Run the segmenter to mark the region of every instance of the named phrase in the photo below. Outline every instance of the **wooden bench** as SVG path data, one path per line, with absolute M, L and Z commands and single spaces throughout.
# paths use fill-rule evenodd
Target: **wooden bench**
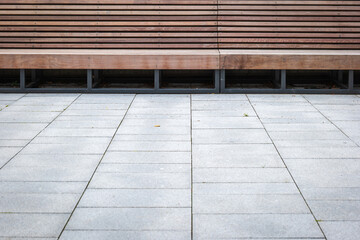
M 250 1 L 236 0 L 121 0 L 2 0 L 0 4 L 0 69 L 139 69 L 162 70 L 170 69 L 185 70 L 197 69 L 208 70 L 242 69 L 265 70 L 356 70 L 360 70 L 360 1 L 317 1 L 313 0 L 299 1 L 280 0 L 274 1 L 254 0 Z

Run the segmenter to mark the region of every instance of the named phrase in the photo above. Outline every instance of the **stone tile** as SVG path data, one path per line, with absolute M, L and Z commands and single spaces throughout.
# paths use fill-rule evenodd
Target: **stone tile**
M 268 94 L 270 95 L 264 94 L 247 94 L 247 95 L 251 102 L 272 102 L 270 103 L 277 102 L 283 102 L 287 103 L 290 102 L 294 102 L 307 103 L 306 99 L 302 98 L 304 97 L 300 95 L 286 94 L 287 95 L 281 94 Z
M 220 195 L 234 195 L 253 194 L 251 195 L 260 194 L 264 195 L 269 194 L 279 195 L 282 194 L 299 194 L 299 191 L 294 183 L 193 183 L 193 193 L 196 194 L 208 195 L 206 194 L 213 195 L 217 194 Z
M 360 121 L 360 112 L 358 111 L 339 110 L 321 110 L 322 113 L 328 118 L 332 121 L 341 121 L 348 120 L 348 121 L 352 120 L 356 121 Z
M 71 97 L 66 98 L 64 97 L 54 97 L 50 98 L 38 97 L 25 97 L 13 103 L 12 106 L 47 106 L 54 105 L 52 106 L 58 105 L 64 107 L 68 106 L 69 105 L 73 102 L 75 98 Z
M 67 144 L 80 145 L 78 146 L 85 145 L 103 145 L 107 146 L 110 143 L 112 136 L 106 137 L 76 137 L 78 136 L 70 137 L 65 136 L 47 137 L 38 136 L 30 142 L 32 143 L 30 144 Z
M 162 118 L 158 119 L 135 119 L 125 118 L 121 124 L 121 126 L 125 126 L 123 127 L 130 126 L 144 126 L 153 127 L 156 125 L 160 125 L 160 127 L 178 126 L 181 127 L 190 127 L 190 120 L 186 119 L 166 119 Z
M 86 186 L 86 182 L 0 182 L 0 194 L 5 193 L 43 193 L 41 194 L 48 193 L 58 193 L 56 194 L 65 193 L 75 193 L 79 194 L 82 193 Z
M 193 168 L 193 183 L 201 183 L 205 182 L 210 183 L 214 182 L 221 183 L 230 183 L 235 182 L 250 183 L 254 182 L 260 183 L 264 182 L 273 183 L 289 183 L 293 181 L 285 168 Z
M 213 215 L 199 215 L 195 214 L 193 219 L 194 225 L 194 239 L 223 239 L 238 238 L 319 238 L 323 237 L 321 232 L 311 214 L 242 214 L 238 215 L 238 214 L 225 215 L 221 214 Z
M 20 106 L 13 105 L 15 106 L 10 106 L 3 110 L 3 112 L 61 112 L 65 110 L 66 109 L 66 105 L 50 105 L 40 106 L 34 105 L 26 106 L 18 105 Z
M 274 144 L 278 147 L 332 147 L 356 147 L 356 145 L 353 141 L 347 140 L 325 140 L 327 139 L 319 140 L 312 140 L 308 139 L 306 140 L 274 140 Z
M 90 154 L 82 155 L 73 154 L 71 155 L 43 155 L 37 154 L 29 155 L 25 155 L 21 153 L 15 157 L 8 165 L 9 167 L 20 166 L 35 167 L 33 166 L 42 167 L 66 167 L 79 168 L 77 169 L 84 168 L 88 169 L 91 168 L 95 168 L 100 160 L 102 155 L 88 155 Z
M 132 107 L 128 110 L 128 114 L 133 114 L 131 115 L 138 114 L 154 114 L 161 115 L 174 114 L 189 115 L 190 113 L 190 108 L 160 108 L 162 107 L 156 108 L 132 108 Z
M 8 100 L 15 101 L 23 97 L 26 94 L 11 94 L 1 93 L 0 96 L 0 100 L 3 101 Z
M 183 152 L 190 151 L 191 149 L 191 143 L 190 141 L 186 142 L 179 142 L 173 141 L 165 142 L 143 141 L 113 141 L 109 147 L 108 151 L 156 151 L 173 152 L 171 151 L 179 152 Z
M 360 201 L 330 200 L 307 200 L 308 203 L 313 213 L 317 220 L 329 220 L 338 221 L 349 220 L 353 220 L 360 221 Z
M 226 110 L 252 112 L 252 108 L 250 103 L 247 101 L 211 101 L 207 100 L 205 101 L 193 101 L 191 107 L 193 111 L 200 110 Z
M 136 100 L 132 103 L 131 108 L 163 108 L 168 109 L 166 108 L 179 109 L 190 109 L 190 102 L 188 99 L 185 101 L 153 101 L 155 100 L 147 101 L 140 101 L 136 99 L 134 99 Z
M 330 95 L 303 95 L 304 97 L 305 98 L 313 104 L 323 104 L 327 105 L 332 104 L 337 104 L 341 105 L 346 104 L 360 104 L 360 99 L 357 97 L 353 95 L 331 95 L 331 97 L 328 96 Z
M 318 104 L 320 105 L 315 105 L 316 109 L 318 109 L 321 113 L 321 110 L 343 110 L 356 111 L 360 111 L 360 104 L 352 105 L 345 104 L 341 105 L 327 104 Z
M 310 212 L 300 194 L 292 195 L 202 195 L 194 194 L 193 199 L 193 214 L 209 214 L 213 213 L 220 214 L 263 214 L 267 213 L 276 214 L 283 214 L 310 213 Z
M 87 231 L 75 230 L 67 231 L 65 230 L 62 235 L 60 239 L 63 240 L 69 240 L 73 239 L 82 240 L 87 240 L 110 239 L 122 239 L 153 240 L 167 240 L 169 239 L 174 240 L 178 240 L 191 239 L 191 231 L 132 231 L 110 230 L 103 231 L 99 230 L 93 231 Z
M 53 137 L 60 136 L 64 137 L 66 136 L 70 137 L 74 136 L 85 137 L 87 136 L 92 137 L 112 137 L 115 132 L 115 129 L 90 129 L 92 130 L 86 129 L 80 129 L 78 128 L 70 129 L 52 128 L 48 128 L 39 134 L 40 137 Z
M 76 103 L 93 104 L 122 104 L 120 103 L 130 104 L 132 100 L 133 100 L 135 95 L 133 94 L 82 94 L 76 101 Z
M 320 124 L 312 123 L 310 124 L 264 124 L 266 130 L 269 131 L 275 132 L 284 131 L 299 131 L 303 132 L 308 131 L 314 132 L 312 131 L 338 131 L 338 129 L 332 124 L 327 124 L 329 123 Z
M 190 134 L 190 130 L 189 127 L 163 127 L 147 126 L 149 127 L 143 126 L 120 126 L 120 127 L 117 132 L 117 134 L 144 134 L 150 134 L 157 135 L 157 134 L 161 135 L 165 134 L 166 135 L 175 135 Z
M 189 164 L 168 164 L 170 163 L 162 164 L 143 164 L 145 163 L 137 164 L 120 164 L 102 163 L 97 170 L 97 172 L 128 173 L 190 173 L 191 169 L 191 165 Z
M 62 143 L 57 143 L 59 144 L 54 143 L 48 144 L 43 143 L 33 144 L 31 143 L 23 149 L 22 154 L 103 154 L 105 151 L 108 144 L 105 143 L 97 145 L 98 144 L 83 144 L 79 143 L 75 144 L 69 143 L 68 144 Z
M 166 114 L 154 113 L 148 114 L 144 113 L 136 114 L 132 114 L 128 112 L 126 115 L 126 119 L 188 119 L 186 120 L 190 121 L 190 115 L 180 114 Z
M 358 221 L 325 221 L 319 223 L 326 236 L 327 239 L 330 240 L 346 239 L 347 240 L 357 240 L 359 236 L 360 230 L 360 222 Z
M 44 129 L 47 125 L 46 123 L 0 123 L 1 124 L 0 133 L 0 139 L 4 139 L 23 140 L 30 140 L 36 136 L 40 131 Z
M 197 116 L 199 117 L 193 117 L 192 126 L 193 129 L 203 128 L 206 129 L 212 128 L 219 129 L 240 129 L 259 128 L 263 129 L 263 127 L 261 123 L 258 118 L 252 117 L 214 117 L 216 116 L 210 117 L 203 117 Z
M 258 114 L 260 118 L 278 118 L 289 119 L 298 118 L 302 119 L 307 118 L 311 118 L 324 119 L 324 116 L 320 113 L 316 111 L 310 111 L 306 112 L 298 111 L 291 111 L 287 110 L 279 111 L 273 111 L 270 109 L 266 111 L 257 111 Z
M 324 131 L 314 131 L 312 132 L 269 132 L 270 137 L 274 140 L 349 140 L 349 138 L 341 132 L 339 131 L 334 131 L 330 132 Z
M 226 110 L 226 109 L 221 110 L 219 109 L 215 111 L 216 110 L 206 110 L 192 111 L 192 115 L 193 119 L 201 117 L 205 118 L 220 117 L 222 118 L 227 117 L 246 117 L 246 115 L 249 117 L 257 117 L 256 113 L 254 112 L 252 108 L 247 108 L 249 109 L 243 109 L 243 111 Z
M 167 135 L 161 134 L 163 135 L 146 135 L 138 134 L 134 135 L 128 134 L 118 134 L 114 136 L 114 141 L 166 141 L 191 141 L 191 136 L 189 135 L 173 135 L 171 134 Z
M 23 148 L 19 147 L 0 147 L 0 167 L 1 167 L 7 162 Z
M 297 183 L 301 188 L 304 187 L 360 187 L 360 167 L 358 159 L 285 159 L 286 164 L 290 171 L 294 177 Z
M 28 167 L 11 167 L 7 166 L 0 171 L 0 181 L 88 181 L 93 173 L 94 169 L 87 168 L 61 167 L 57 166 L 49 167 L 36 167 L 34 166 L 30 168 Z
M 190 173 L 105 173 L 97 172 L 94 177 L 90 183 L 89 187 L 92 188 L 190 188 L 191 182 L 191 178 Z
M 286 159 L 293 158 L 359 158 L 360 156 L 360 147 L 352 147 L 348 146 L 350 147 L 330 147 L 332 148 L 326 147 L 278 147 L 278 149 L 282 158 Z
M 67 226 L 67 230 L 77 229 L 82 230 L 101 230 L 99 229 L 108 230 L 169 230 L 190 231 L 191 212 L 191 208 L 77 208 L 75 211 Z
M 22 147 L 26 145 L 29 141 L 30 140 L 14 140 L 10 139 L 4 140 L 6 139 L 0 139 L 0 148 L 3 147 Z
M 24 237 L 26 238 L 39 237 L 43 238 L 48 237 L 58 237 L 60 234 L 70 214 L 8 214 L 0 214 L 0 226 L 2 226 L 0 229 L 0 236 L 5 237 Z
M 10 123 L 17 122 L 17 123 L 22 122 L 30 122 L 35 123 L 33 122 L 44 123 L 48 123 L 52 121 L 58 114 L 59 116 L 59 112 L 38 112 L 34 113 L 14 112 L 7 112 L 1 111 L 0 116 L 0 122 L 6 122 Z
M 117 116 L 90 116 L 82 115 L 84 116 L 79 115 L 77 116 L 63 115 L 58 116 L 54 122 L 54 123 L 58 121 L 66 121 L 83 122 L 87 122 L 89 123 L 101 121 L 99 122 L 107 122 L 110 124 L 114 124 L 115 122 L 119 124 L 121 122 L 122 118 L 120 118 Z
M 70 110 L 124 110 L 128 109 L 129 105 L 128 103 L 114 103 L 116 104 L 110 103 L 101 104 L 95 103 L 79 103 L 75 102 L 75 103 L 68 107 L 67 109 Z
M 107 128 L 112 129 L 116 129 L 120 123 L 121 119 L 116 120 L 112 121 L 107 120 L 103 121 L 102 120 L 82 121 L 81 120 L 77 121 L 59 121 L 55 120 L 55 121 L 51 123 L 50 127 L 53 128 L 58 128 L 62 129 L 67 128 L 78 128 L 83 129 L 81 128 L 89 129 L 100 128 L 102 129 Z
M 102 163 L 134 163 L 132 164 L 141 163 L 191 163 L 191 152 L 107 152 L 103 158 Z
M 245 94 L 192 94 L 192 100 L 195 101 L 248 101 L 248 100 Z
M 272 142 L 264 129 L 193 129 L 192 134 L 192 144 L 205 143 L 272 143 Z
M 0 193 L 0 212 L 5 213 L 62 213 L 71 213 L 80 197 L 80 194 L 56 194 L 22 193 L 11 194 L 7 193 Z
M 124 115 L 126 112 L 127 111 L 123 109 L 117 110 L 94 110 L 92 109 L 88 110 L 70 109 L 66 109 L 62 114 L 62 115 L 67 116 L 67 115 L 72 116 L 99 116 L 97 115 L 104 116 L 124 116 Z
M 296 117 L 290 118 L 292 117 L 286 118 L 272 118 L 260 117 L 261 120 L 265 125 L 266 123 L 271 124 L 279 123 L 290 124 L 307 124 L 314 123 L 319 124 L 332 123 L 326 119 L 326 118 L 322 116 L 318 116 L 316 117 L 306 117 L 302 118 L 300 117 Z
M 353 187 L 351 188 L 345 188 L 337 187 L 339 188 L 327 187 L 302 187 L 301 190 L 302 193 L 307 200 L 360 200 L 360 188 Z
M 147 207 L 156 208 L 160 208 L 164 207 L 169 208 L 173 207 L 175 208 L 184 207 L 191 208 L 191 191 L 188 189 L 88 189 L 83 196 L 78 206 L 79 208 L 86 207 L 110 207 L 135 208 Z
M 224 145 L 193 145 L 193 166 L 196 167 L 265 167 L 284 167 L 283 163 L 280 157 L 275 148 L 272 144 L 230 144 Z

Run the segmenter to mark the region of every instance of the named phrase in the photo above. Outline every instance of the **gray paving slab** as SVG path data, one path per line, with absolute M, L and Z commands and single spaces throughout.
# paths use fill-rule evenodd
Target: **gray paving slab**
M 14 156 L 23 148 L 19 147 L 0 147 L 0 167 L 1 167 Z
M 176 141 L 174 142 L 183 141 L 191 141 L 191 135 L 174 135 L 170 134 L 166 135 L 165 134 L 157 135 L 150 134 L 146 135 L 142 134 L 134 134 L 136 135 L 128 134 L 116 134 L 114 138 L 114 141 L 155 141 L 153 142 L 160 141 Z
M 267 167 L 285 167 L 280 157 L 275 148 L 272 144 L 212 144 L 204 145 L 193 145 L 192 149 L 193 159 L 193 168 L 202 167 L 258 167 L 262 168 Z
M 0 123 L 1 126 L 0 131 L 0 139 L 2 139 L 25 140 L 23 139 L 29 140 L 33 138 L 42 130 L 47 126 L 47 123 Z
M 248 109 L 244 109 L 244 111 L 240 111 L 226 110 L 227 109 L 221 110 L 204 110 L 192 111 L 192 117 L 195 118 L 202 117 L 206 118 L 217 117 L 247 117 L 245 116 L 251 117 L 255 117 L 257 116 L 255 112 L 251 109 L 250 108 Z
M 349 188 L 345 188 L 337 187 L 338 188 L 330 187 L 302 187 L 301 190 L 302 194 L 304 195 L 305 199 L 312 200 L 360 200 L 360 188 L 353 187 Z
M 285 95 L 277 94 L 268 94 L 270 95 L 262 94 L 247 94 L 248 97 L 251 102 L 287 102 L 307 102 L 305 98 L 303 96 L 299 95 L 293 95 L 289 94 Z
M 31 113 L 19 112 L 7 112 L 1 111 L 0 114 L 0 122 L 6 122 L 10 123 L 15 122 L 30 122 L 47 123 L 51 122 L 54 119 L 59 115 L 59 112 L 35 112 Z
M 325 234 L 328 240 L 346 239 L 347 240 L 356 240 L 359 238 L 360 226 L 360 221 L 324 221 L 319 223 Z
M 98 167 L 97 172 L 101 172 L 124 173 L 190 173 L 191 169 L 191 165 L 189 164 L 171 164 L 167 163 L 163 164 L 154 164 L 156 163 L 146 164 L 143 163 L 139 164 L 119 164 L 107 163 L 103 163 Z
M 39 237 L 44 238 L 48 237 L 49 238 L 53 237 L 57 238 L 60 234 L 70 214 L 23 214 L 7 213 L 5 214 L 0 214 L 0 236 L 5 237 L 19 237 L 28 238 Z
M 230 129 L 240 129 L 259 128 L 263 128 L 263 127 L 260 121 L 255 117 L 246 117 L 242 116 L 238 117 L 220 117 L 212 116 L 214 117 L 199 116 L 197 117 L 193 116 L 192 127 L 194 129 L 203 128 L 207 129 L 209 128 Z
M 190 130 L 189 127 L 169 127 L 143 126 L 120 126 L 117 132 L 117 134 L 151 134 L 155 135 L 159 134 L 160 135 L 179 135 L 190 134 Z
M 19 139 L 21 140 L 4 139 L 0 139 L 0 147 L 22 147 L 29 143 L 29 140 L 23 140 Z
M 133 102 L 131 107 L 134 108 L 162 108 L 166 109 L 168 108 L 185 109 L 189 109 L 190 107 L 190 102 L 189 100 L 183 101 L 142 101 L 138 101 L 136 98 L 134 102 Z
M 7 193 L 43 193 L 41 194 L 48 193 L 56 193 L 58 194 L 63 193 L 67 193 L 78 194 L 82 193 L 86 186 L 86 182 L 0 182 L 0 194 Z
M 332 121 L 347 120 L 352 120 L 359 121 L 360 119 L 360 112 L 358 111 L 340 110 L 321 110 L 321 113 L 326 117 Z
M 247 96 L 244 94 L 192 94 L 192 101 L 248 101 Z
M 353 141 L 349 140 L 329 140 L 325 139 L 321 140 L 314 140 L 306 139 L 304 140 L 274 140 L 274 144 L 278 147 L 331 147 L 329 148 L 336 147 L 356 147 L 356 145 Z
M 303 199 L 300 194 L 292 195 L 217 195 L 199 195 L 195 193 L 193 196 L 193 214 L 212 214 L 210 213 L 222 214 L 290 214 L 310 213 L 310 212 Z
M 133 239 L 142 240 L 169 240 L 167 239 L 178 240 L 191 239 L 191 231 L 132 231 L 110 230 L 103 231 L 99 230 L 93 231 L 69 230 L 70 231 L 65 230 L 60 239 L 63 240 L 69 240 L 73 239 L 82 240 L 87 240 L 110 239 L 124 239 L 129 240 Z
M 274 140 L 349 140 L 349 138 L 344 134 L 340 131 L 313 131 L 305 132 L 301 131 L 297 132 L 289 132 L 283 131 L 285 132 L 269 132 L 270 137 Z
M 129 105 L 128 103 L 107 103 L 103 104 L 99 103 L 81 103 L 75 102 L 75 103 L 68 107 L 67 109 L 70 110 L 124 110 L 128 109 Z
M 97 128 L 102 129 L 107 128 L 112 129 L 116 129 L 120 123 L 121 119 L 111 120 L 113 121 L 107 120 L 99 120 L 93 119 L 95 120 L 87 121 L 78 120 L 80 121 L 73 120 L 75 121 L 58 121 L 56 120 L 50 124 L 51 128 L 58 128 L 62 129 L 67 128 L 79 128 L 92 129 Z
M 95 175 L 90 183 L 89 188 L 191 188 L 191 178 L 190 173 L 112 173 L 96 172 Z M 1 174 L 0 177 L 1 180 Z
M 85 193 L 77 207 L 110 207 L 133 208 L 137 207 L 152 208 L 191 208 L 191 193 L 190 189 L 88 189 Z
M 69 143 L 57 143 L 59 144 L 53 143 L 50 144 L 42 143 L 33 144 L 32 143 L 28 145 L 22 150 L 22 154 L 103 154 L 108 144 L 105 143 L 101 144 L 91 144 L 79 143 L 75 144 Z
M 30 144 L 63 144 L 84 145 L 108 145 L 110 142 L 112 137 L 111 136 L 107 137 L 81 137 L 76 136 L 72 137 L 65 136 L 47 137 L 38 136 L 30 142 L 32 143 Z
M 268 131 L 276 131 L 274 132 L 284 131 L 288 132 L 295 131 L 303 131 L 301 132 L 309 131 L 313 132 L 314 131 L 338 131 L 338 128 L 332 124 L 327 123 L 315 124 L 317 123 L 313 123 L 309 124 L 264 124 L 265 129 Z
M 191 212 L 191 208 L 77 208 L 75 211 L 67 226 L 69 230 L 73 229 L 86 230 L 143 230 L 171 230 L 190 231 Z
M 242 111 L 251 111 L 252 109 L 251 104 L 247 101 L 216 101 L 218 100 L 212 101 L 207 100 L 205 101 L 193 101 L 191 107 L 192 111 L 203 110 L 223 110 Z
M 128 112 L 128 113 L 133 115 L 136 114 L 154 114 L 161 115 L 174 114 L 189 115 L 190 113 L 190 109 L 188 108 L 160 108 L 162 107 L 156 108 L 133 108 L 131 107 Z
M 128 118 L 124 119 L 121 125 L 122 126 L 147 126 L 152 127 L 156 125 L 163 126 L 173 126 L 190 127 L 190 120 L 186 119 L 166 119 L 162 118 L 158 119 L 133 119 Z
M 131 102 L 134 98 L 134 94 L 83 94 L 76 100 L 76 104 L 77 103 L 93 104 L 91 103 L 99 104 L 112 104 L 125 103 L 130 104 Z
M 69 155 L 61 154 L 57 155 L 51 154 L 37 154 L 27 155 L 22 152 L 16 156 L 13 160 L 9 162 L 7 166 L 11 167 L 15 166 L 32 167 L 36 166 L 41 167 L 50 167 L 54 166 L 59 167 L 65 167 L 82 168 L 86 169 L 91 168 L 95 168 L 101 158 L 102 154 L 96 155 L 88 155 L 90 154 L 83 155 L 73 154 Z
M 16 101 L 17 100 L 24 96 L 26 94 L 9 94 L 1 93 L 0 95 L 0 99 L 1 101 L 8 100 Z
M 69 136 L 69 137 L 73 136 L 86 137 L 84 136 L 95 137 L 107 137 L 111 136 L 115 133 L 115 129 L 101 129 L 95 128 L 90 130 L 86 129 L 75 128 L 73 129 L 50 128 L 49 128 L 47 128 L 39 134 L 39 136 L 44 137 Z
M 243 195 L 247 194 L 254 195 L 259 194 L 257 195 L 275 194 L 273 195 L 288 194 L 299 194 L 299 191 L 294 183 L 193 183 L 193 194 L 212 195 Z
M 103 158 L 102 163 L 134 163 L 132 164 L 141 163 L 191 163 L 191 152 L 107 152 Z
M 360 104 L 360 100 L 357 96 L 351 95 L 331 95 L 331 97 L 328 96 L 330 95 L 303 95 L 307 100 L 313 104 L 326 104 L 324 105 L 333 104 L 337 104 L 341 105 L 346 104 Z
M 193 218 L 194 230 L 194 239 L 208 239 L 255 238 L 322 238 L 323 236 L 311 214 L 222 214 L 210 215 L 212 214 L 201 215 L 195 214 Z
M 245 183 L 260 182 L 258 183 L 264 182 L 286 183 L 293 182 L 289 174 L 285 168 L 193 168 L 193 183 L 201 183 L 206 182 L 210 183 L 215 182 L 241 182 Z
M 272 143 L 271 140 L 264 129 L 192 129 L 192 143 L 195 144 L 218 143 L 268 143 L 266 144 Z
M 350 147 L 322 147 L 316 146 L 318 147 L 278 147 L 279 152 L 282 157 L 287 159 L 292 158 L 328 158 L 339 158 L 337 159 L 346 158 L 359 158 L 360 156 L 360 147 L 354 147 L 348 146 Z
M 182 141 L 183 142 L 171 141 L 160 142 L 154 141 L 113 141 L 110 146 L 109 145 L 108 151 L 126 151 L 124 152 L 131 151 L 156 151 L 173 152 L 171 151 L 178 152 L 183 152 L 190 151 L 191 149 L 191 142 L 189 141 L 186 142 Z
M 45 166 L 46 167 L 40 166 L 32 166 L 31 168 L 27 167 L 15 167 L 5 166 L 0 172 L 0 181 L 60 181 L 58 182 L 64 181 L 68 182 L 69 181 L 88 181 L 93 173 L 94 169 L 80 167 L 76 168 L 72 167 L 68 167 L 52 166 L 53 167 Z
M 72 116 L 99 116 L 97 115 L 104 116 L 120 116 L 118 117 L 124 116 L 124 115 L 126 111 L 125 109 L 113 110 L 96 110 L 90 109 L 91 110 L 84 109 L 86 110 L 80 109 L 66 109 L 62 114 L 62 115 L 67 116 L 67 115 Z
M 61 193 L 63 194 L 33 193 L 0 193 L 0 214 L 3 213 L 71 213 L 80 197 L 80 194 L 69 194 Z
M 317 220 L 347 221 L 351 220 L 354 221 L 360 221 L 360 201 L 354 200 L 348 201 L 350 200 L 309 200 L 307 201 L 315 216 Z
M 143 113 L 137 114 L 132 114 L 128 112 L 126 116 L 127 119 L 186 119 L 190 121 L 190 115 L 182 114 L 160 114 L 156 113 L 155 115 L 154 113 L 148 114 L 141 114 Z
M 294 177 L 297 183 L 301 187 L 360 187 L 360 176 L 359 174 L 360 170 L 359 159 L 285 159 L 286 164 L 290 171 Z

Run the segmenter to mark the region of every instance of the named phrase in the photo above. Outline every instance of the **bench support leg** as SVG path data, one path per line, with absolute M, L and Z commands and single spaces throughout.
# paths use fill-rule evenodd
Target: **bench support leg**
M 20 69 L 20 88 L 22 91 L 25 90 L 25 69 Z
M 348 77 L 348 88 L 351 92 L 354 88 L 354 72 L 353 70 L 349 70 Z
M 161 75 L 160 74 L 160 70 L 154 70 L 154 87 L 155 91 L 158 91 L 160 88 L 160 79 Z
M 223 69 L 224 70 L 220 70 L 220 93 L 224 93 L 225 91 L 226 86 L 225 79 L 225 70 Z
M 286 90 L 286 70 L 281 70 L 280 74 L 281 76 L 280 75 L 281 85 L 281 90 Z
M 87 90 L 88 92 L 91 91 L 92 87 L 92 71 L 93 70 L 89 69 L 87 71 Z
M 220 88 L 221 83 L 220 79 L 221 79 L 220 73 L 221 75 L 221 70 L 215 70 L 214 73 L 214 81 L 215 91 L 216 93 L 220 93 Z

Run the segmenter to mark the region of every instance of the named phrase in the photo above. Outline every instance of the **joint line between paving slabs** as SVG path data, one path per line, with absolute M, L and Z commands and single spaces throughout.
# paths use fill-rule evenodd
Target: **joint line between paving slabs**
M 299 193 L 304 201 L 314 219 L 314 220 L 322 233 L 325 239 L 327 239 L 325 234 L 318 221 L 317 221 L 315 216 L 309 205 L 306 200 L 301 191 L 293 176 L 287 166 L 277 147 L 274 142 L 267 130 L 261 119 L 258 114 L 251 101 L 247 94 L 246 97 L 248 100 L 257 117 L 262 125 L 267 135 L 271 141 L 278 154 L 282 161 L 286 169 L 294 183 L 299 192 Z M 302 97 L 304 98 L 303 95 Z
M 190 142 L 191 160 L 191 168 L 190 172 L 191 178 L 191 190 L 190 188 L 191 194 L 191 224 L 191 239 L 193 239 L 193 149 L 192 132 L 192 94 L 190 94 Z
M 360 145 L 351 138 L 340 128 L 335 124 L 327 117 L 316 107 L 304 96 L 301 96 L 314 108 L 326 119 L 334 126 L 342 133 L 351 141 L 358 147 L 360 147 Z
M 79 94 L 68 106 L 61 111 L 60 111 L 58 115 L 53 119 L 40 131 L 25 145 L 12 157 L 0 167 L 0 171 L 1 170 L 14 158 L 26 147 L 40 134 L 48 127 L 69 107 L 83 94 Z M 25 95 L 23 96 L 17 100 L 15 101 L 17 101 L 24 97 Z
M 136 94 L 135 94 L 124 115 L 117 127 L 109 143 L 101 157 L 100 161 L 99 161 L 86 186 L 81 195 L 74 208 L 66 222 L 58 238 L 59 240 L 69 222 L 83 196 L 95 174 L 103 159 L 118 131 L 128 112 L 134 101 L 136 97 Z

